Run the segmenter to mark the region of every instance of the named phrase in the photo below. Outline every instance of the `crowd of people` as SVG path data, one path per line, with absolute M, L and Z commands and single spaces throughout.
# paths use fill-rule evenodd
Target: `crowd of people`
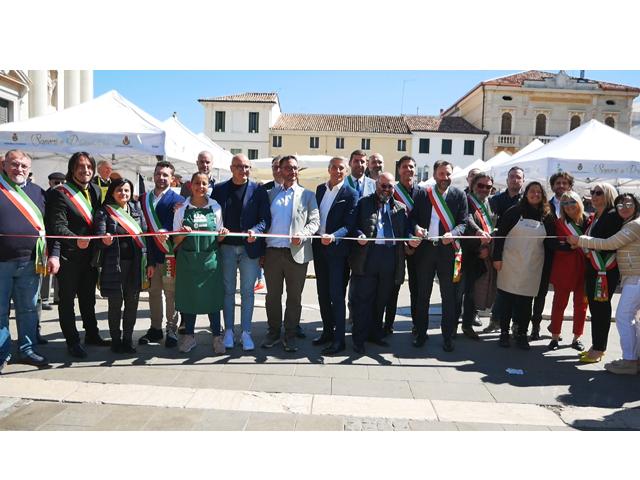
M 3 158 L 0 190 L 0 370 L 13 353 L 8 317 L 12 301 L 16 316 L 18 361 L 41 367 L 49 364 L 36 345 L 47 342 L 39 333 L 38 301 L 48 299 L 55 283 L 60 326 L 70 357 L 87 358 L 86 345 L 109 347 L 116 353 L 135 354 L 134 337 L 140 291 L 149 291 L 150 326 L 136 344 L 160 344 L 187 353 L 196 348 L 195 327 L 197 315 L 208 314 L 214 354 L 223 354 L 238 343 L 245 352 L 253 350 L 254 287 L 264 273 L 268 330 L 260 346 L 267 349 L 281 345 L 286 352 L 296 352 L 305 333 L 300 329 L 301 303 L 309 262 L 313 260 L 323 330 L 312 342 L 325 356 L 344 352 L 349 330 L 354 353 L 364 355 L 367 342 L 386 348 L 386 337 L 393 334 L 399 291 L 408 273 L 413 346 L 420 349 L 427 342 L 432 288 L 437 275 L 442 302 L 441 327 L 444 351 L 453 352 L 460 322 L 463 336 L 479 341 L 478 310 L 492 309 L 489 325 L 480 333 L 500 332 L 498 346 L 530 349 L 530 340 L 539 340 L 543 308 L 550 284 L 554 286 L 549 351 L 561 347 L 564 309 L 573 293 L 573 335 L 570 347 L 578 351 L 580 363 L 598 363 L 605 355 L 612 313 L 611 299 L 621 279 L 622 293 L 615 316 L 624 358 L 604 365 L 612 373 L 635 374 L 639 371 L 640 327 L 636 318 L 640 307 L 640 205 L 633 194 L 619 194 L 609 183 L 592 183 L 590 192 L 593 214 L 588 214 L 569 173 L 559 171 L 548 180 L 553 196 L 548 200 L 544 185 L 536 181 L 525 184 L 525 172 L 517 166 L 509 170 L 506 190 L 493 196 L 493 177 L 478 170 L 470 171 L 465 191 L 451 185 L 452 164 L 441 159 L 433 165 L 434 186 L 421 187 L 415 182 L 416 161 L 408 155 L 397 160 L 394 173 L 385 171 L 383 155 L 356 150 L 348 158 L 334 157 L 328 163 L 328 180 L 311 192 L 298 183 L 299 163 L 294 155 L 273 158 L 273 181 L 263 184 L 251 180 L 251 163 L 243 153 L 232 157 L 230 180 L 215 183 L 211 152 L 200 152 L 197 162 L 198 171 L 184 184 L 177 183 L 174 165 L 163 160 L 154 165 L 153 188 L 136 198 L 132 182 L 114 173 L 108 161 L 97 164 L 87 151 L 71 155 L 66 174 L 52 173 L 47 192 L 29 180 L 32 159 L 20 150 L 10 150 Z M 95 312 L 96 287 L 108 302 L 109 340 L 100 335 Z M 582 341 L 588 307 L 591 318 L 591 347 L 586 350 Z M 235 325 L 235 294 L 239 277 L 241 302 L 239 329 Z M 77 298 L 85 334 L 81 343 L 74 306 Z M 282 297 L 286 287 L 286 304 L 283 312 Z

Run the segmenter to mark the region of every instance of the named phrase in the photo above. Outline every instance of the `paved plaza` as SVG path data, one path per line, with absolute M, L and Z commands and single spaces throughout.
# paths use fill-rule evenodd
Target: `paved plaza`
M 483 335 L 481 341 L 472 341 L 459 334 L 454 353 L 444 353 L 439 328 L 439 295 L 434 288 L 429 342 L 420 350 L 411 345 L 411 322 L 408 313 L 409 296 L 406 282 L 401 291 L 396 325 L 388 349 L 368 344 L 366 356 L 353 355 L 348 337 L 346 353 L 333 357 L 323 357 L 310 341 L 322 329 L 314 280 L 308 278 L 303 295 L 302 325 L 307 336 L 297 353 L 285 353 L 280 346 L 267 350 L 258 347 L 267 329 L 263 293 L 257 295 L 253 334 L 257 349 L 246 353 L 238 346 L 221 356 L 214 356 L 206 316 L 198 316 L 196 349 L 187 355 L 159 344 L 139 346 L 137 355 L 116 355 L 107 348 L 88 347 L 88 359 L 71 361 L 58 326 L 57 311 L 43 311 L 42 330 L 49 343 L 38 350 L 51 361 L 51 368 L 42 369 L 20 364 L 9 364 L 0 377 L 0 429 L 5 430 L 586 430 L 596 429 L 619 430 L 640 429 L 640 376 L 617 376 L 604 371 L 602 364 L 585 365 L 578 363 L 577 351 L 570 349 L 571 322 L 563 324 L 564 343 L 558 351 L 547 352 L 549 315 L 552 293 L 548 296 L 542 328 L 543 340 L 533 342 L 530 352 L 497 346 L 498 333 Z M 142 294 L 134 339 L 142 335 L 149 326 L 148 298 Z M 621 356 L 616 327 L 612 324 L 606 361 Z M 107 337 L 106 300 L 97 299 L 99 327 Z M 583 343 L 590 345 L 589 321 Z

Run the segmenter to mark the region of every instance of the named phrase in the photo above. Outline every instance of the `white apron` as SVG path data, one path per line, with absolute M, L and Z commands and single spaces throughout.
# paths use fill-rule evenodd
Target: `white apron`
M 532 219 L 525 219 L 521 217 L 517 224 L 510 230 L 505 241 L 503 252 L 502 269 L 498 272 L 497 285 L 498 289 L 514 294 L 531 297 L 535 297 L 538 293 L 544 261 L 544 247 L 543 243 L 546 230 L 543 223 Z M 539 238 L 525 238 L 527 237 L 541 237 Z

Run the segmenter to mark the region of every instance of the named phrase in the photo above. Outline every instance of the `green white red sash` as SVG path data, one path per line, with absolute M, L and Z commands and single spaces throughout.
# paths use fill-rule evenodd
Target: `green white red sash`
M 141 202 L 143 213 L 145 217 L 149 231 L 153 233 L 163 233 L 162 225 L 157 214 L 154 204 L 154 195 L 152 191 L 144 194 Z M 162 242 L 154 235 L 153 239 L 160 251 L 164 254 L 173 254 L 173 249 L 172 244 L 167 240 Z
M 146 249 L 146 244 L 144 238 L 138 235 L 144 232 L 136 220 L 124 209 L 116 205 L 105 205 L 104 207 L 107 212 L 131 237 L 137 246 L 141 249 Z M 147 277 L 147 261 L 146 254 L 143 254 L 141 260 L 141 271 L 142 289 L 148 288 L 149 280 Z
M 606 272 L 616 267 L 617 267 L 616 256 L 615 252 L 607 254 L 603 252 L 599 252 L 595 250 L 588 250 L 586 255 L 592 266 L 597 272 L 596 282 L 594 292 L 594 300 L 600 302 L 605 302 L 609 301 L 608 288 L 608 282 Z M 593 216 L 587 230 L 587 235 L 589 234 L 592 228 L 596 223 L 595 215 Z
M 35 251 L 36 256 L 35 261 L 35 269 L 38 274 L 47 275 L 47 255 L 46 242 L 44 238 L 45 232 L 45 225 L 43 215 L 41 211 L 22 189 L 9 178 L 4 171 L 0 178 L 0 190 L 5 194 L 8 199 L 28 221 L 38 233 L 41 236 L 36 240 Z
M 68 182 L 57 186 L 56 188 L 60 189 L 68 198 L 81 217 L 86 221 L 89 226 L 93 226 L 93 208 L 91 204 L 80 190 L 75 184 Z
M 451 232 L 455 225 L 454 217 L 444 199 L 437 189 L 429 187 L 427 189 L 427 193 L 430 199 L 432 205 L 446 233 L 447 232 Z M 453 282 L 458 283 L 461 278 L 462 254 L 461 244 L 458 240 L 454 240 L 452 246 L 455 252 L 454 261 Z
M 491 234 L 494 230 L 494 226 L 488 211 L 485 205 L 472 193 L 470 193 L 469 197 L 476 213 L 480 221 L 482 227 L 485 232 Z
M 398 182 L 395 186 L 393 195 L 395 199 L 402 203 L 406 206 L 407 212 L 411 212 L 414 207 L 414 201 L 408 190 L 400 183 Z

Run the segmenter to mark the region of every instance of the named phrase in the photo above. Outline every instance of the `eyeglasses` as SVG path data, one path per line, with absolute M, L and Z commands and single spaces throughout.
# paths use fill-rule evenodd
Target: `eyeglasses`
M 577 201 L 573 200 L 569 200 L 571 201 L 561 201 L 561 206 L 573 206 L 577 205 Z
M 380 188 L 384 190 L 392 190 L 394 188 L 392 184 L 380 184 Z
M 59 185 L 63 183 L 63 181 L 59 180 L 54 180 L 53 183 L 54 186 Z
M 590 192 L 591 196 L 600 196 L 604 195 L 604 192 L 601 190 L 591 190 Z
M 624 209 L 622 208 L 630 209 L 635 207 L 633 206 L 635 206 L 633 202 L 624 202 L 626 203 L 622 203 L 616 204 L 616 208 L 619 210 Z
M 476 188 L 481 189 L 489 190 L 493 188 L 493 185 L 490 185 L 482 183 L 477 183 L 476 186 Z

